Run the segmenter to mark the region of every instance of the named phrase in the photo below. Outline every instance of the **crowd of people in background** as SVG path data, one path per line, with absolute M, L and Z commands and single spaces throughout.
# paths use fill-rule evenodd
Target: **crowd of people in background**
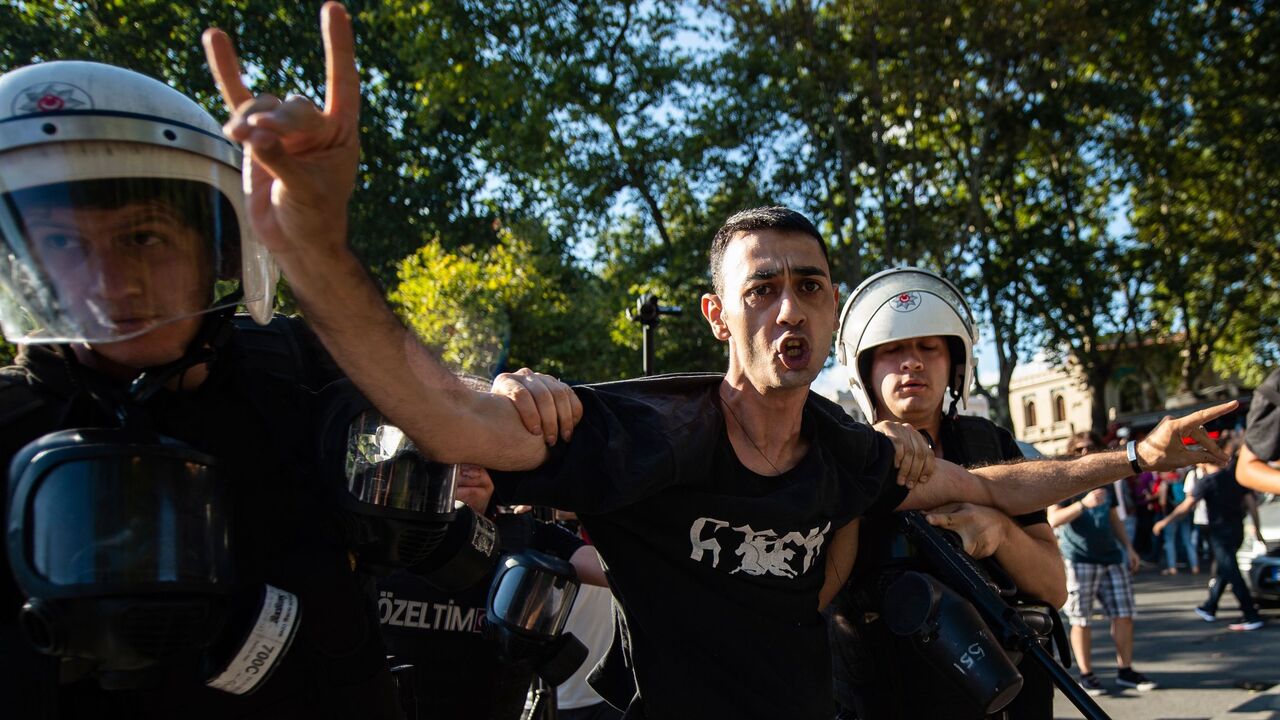
M 1244 519 L 1251 519 L 1253 537 L 1266 551 L 1255 493 L 1236 482 L 1235 469 L 1242 444 L 1240 437 L 1221 437 L 1230 459 L 1229 463 L 1207 462 L 1172 471 L 1151 471 L 1139 473 L 1065 502 L 1050 510 L 1049 518 L 1057 533 L 1068 570 L 1068 600 L 1064 610 L 1071 623 L 1071 641 L 1080 672 L 1080 684 L 1093 695 L 1103 694 L 1105 686 L 1091 670 L 1091 620 L 1098 606 L 1110 621 L 1118 668 L 1116 684 L 1142 691 L 1156 689 L 1157 683 L 1132 669 L 1135 605 L 1131 575 L 1145 569 L 1158 570 L 1164 576 L 1178 575 L 1183 569 L 1196 576 L 1209 569 L 1208 596 L 1204 603 L 1191 609 L 1205 622 L 1217 622 L 1220 597 L 1230 588 L 1238 603 L 1243 619 L 1228 626 L 1231 631 L 1255 631 L 1264 624 L 1236 557 L 1244 541 Z M 1086 455 L 1109 447 L 1095 432 L 1077 432 L 1067 444 L 1066 455 Z M 1111 443 L 1116 446 L 1129 436 L 1122 430 Z
M 1234 462 L 1240 452 L 1239 438 L 1224 439 L 1224 449 L 1234 457 L 1231 465 L 1205 464 L 1190 466 L 1174 472 L 1145 472 L 1114 483 L 1117 502 L 1116 508 L 1130 542 L 1138 554 L 1139 570 L 1154 569 L 1164 576 L 1188 572 L 1198 576 L 1214 558 L 1210 540 L 1210 514 L 1204 499 L 1193 502 L 1190 512 L 1171 517 L 1175 509 L 1192 495 L 1198 482 L 1213 474 L 1225 471 L 1234 476 Z M 1093 433 L 1079 433 L 1068 445 L 1068 454 L 1081 453 L 1087 448 L 1109 447 Z M 1262 543 L 1255 495 L 1247 492 L 1243 495 L 1244 511 L 1253 522 L 1254 538 Z

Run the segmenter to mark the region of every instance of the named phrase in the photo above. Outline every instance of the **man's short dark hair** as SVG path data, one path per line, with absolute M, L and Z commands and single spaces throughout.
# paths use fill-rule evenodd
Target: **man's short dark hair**
M 816 239 L 824 258 L 829 263 L 828 250 L 822 237 L 810 220 L 800 213 L 781 206 L 766 206 L 741 211 L 730 217 L 716 233 L 711 243 L 709 263 L 713 287 L 716 293 L 723 292 L 723 279 L 722 266 L 725 250 L 729 242 L 737 233 L 764 230 L 801 233 Z

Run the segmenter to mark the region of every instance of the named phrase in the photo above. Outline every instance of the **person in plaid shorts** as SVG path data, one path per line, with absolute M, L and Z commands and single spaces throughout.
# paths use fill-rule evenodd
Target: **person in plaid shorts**
M 1064 609 L 1071 623 L 1071 641 L 1076 660 L 1081 670 L 1080 684 L 1091 695 L 1101 695 L 1106 688 L 1093 672 L 1091 663 L 1092 635 L 1091 621 L 1096 601 L 1110 620 L 1118 666 L 1116 684 L 1142 691 L 1153 690 L 1158 685 L 1132 667 L 1135 607 L 1131 574 L 1137 570 L 1138 559 L 1116 510 L 1116 497 L 1112 487 L 1106 486 L 1063 502 L 1048 510 L 1049 523 L 1057 529 L 1063 556 L 1067 565 L 1068 600 Z M 1103 449 L 1097 434 L 1084 432 L 1074 435 L 1068 445 L 1068 452 L 1079 455 Z

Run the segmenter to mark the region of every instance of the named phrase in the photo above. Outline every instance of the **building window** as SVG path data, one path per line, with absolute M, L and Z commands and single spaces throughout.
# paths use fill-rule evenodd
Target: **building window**
M 1064 396 L 1058 393 L 1053 400 L 1053 420 L 1055 423 L 1064 422 L 1066 419 L 1066 405 Z
M 1035 402 L 1029 399 L 1025 404 L 1024 408 L 1025 426 L 1029 428 L 1037 425 L 1036 411 Z

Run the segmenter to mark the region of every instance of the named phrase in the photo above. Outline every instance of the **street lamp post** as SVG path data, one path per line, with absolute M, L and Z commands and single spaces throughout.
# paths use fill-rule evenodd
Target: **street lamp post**
M 656 330 L 662 315 L 682 315 L 682 308 L 678 306 L 661 306 L 656 295 L 650 294 L 638 299 L 635 310 L 627 313 L 629 318 L 633 321 L 641 324 L 643 329 L 642 349 L 643 353 L 643 363 L 642 367 L 643 375 L 648 376 L 654 374 L 655 368 L 655 354 Z

